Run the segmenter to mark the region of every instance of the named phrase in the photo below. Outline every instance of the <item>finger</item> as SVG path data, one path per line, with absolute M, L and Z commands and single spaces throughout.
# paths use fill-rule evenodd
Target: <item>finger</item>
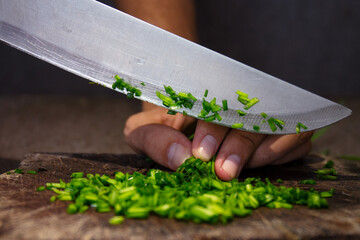
M 171 115 L 167 114 L 167 109 L 161 107 L 157 107 L 150 110 L 141 112 L 133 115 L 128 118 L 125 124 L 124 131 L 124 135 L 126 136 L 139 127 L 149 124 L 156 123 L 162 124 L 173 127 L 178 130 L 184 130 L 194 123 L 195 119 L 190 117 L 184 116 L 181 114 Z
M 215 161 L 215 170 L 218 177 L 223 180 L 227 181 L 232 179 L 238 176 L 245 165 L 250 158 L 253 153 L 265 137 L 265 135 L 237 130 L 234 129 L 229 132 L 224 141 L 220 149 L 217 157 Z
M 171 169 L 175 170 L 187 159 L 191 157 L 191 143 L 189 139 L 183 134 L 179 131 L 171 127 L 161 124 L 149 124 L 137 128 L 130 133 L 125 137 L 126 142 L 136 151 L 139 152 L 144 153 L 152 159 L 158 163 Z
M 278 159 L 280 159 L 298 147 L 306 142 L 311 138 L 312 132 L 305 132 L 307 133 L 284 135 L 275 135 L 267 136 L 261 144 L 256 150 L 253 155 L 251 159 L 248 163 L 246 167 L 253 168 L 264 166 L 270 164 Z
M 307 142 L 299 146 L 295 149 L 287 154 L 281 158 L 271 163 L 271 164 L 276 165 L 284 164 L 288 162 L 296 160 L 301 158 L 308 154 L 311 150 L 312 148 L 312 144 L 311 140 L 308 140 Z
M 229 128 L 215 124 L 199 120 L 197 124 L 195 133 L 194 138 L 192 144 L 192 152 L 195 157 L 200 159 L 204 161 L 209 161 L 215 154 L 218 150 L 229 129 Z

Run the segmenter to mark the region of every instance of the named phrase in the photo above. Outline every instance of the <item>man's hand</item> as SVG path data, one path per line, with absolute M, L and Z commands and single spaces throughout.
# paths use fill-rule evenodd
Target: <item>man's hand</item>
M 132 116 L 127 120 L 124 131 L 127 143 L 136 151 L 145 154 L 160 164 L 175 170 L 188 158 L 193 155 L 198 158 L 204 161 L 208 161 L 217 153 L 215 164 L 215 170 L 218 177 L 223 180 L 230 180 L 238 176 L 244 167 L 254 168 L 270 164 L 282 164 L 299 158 L 307 154 L 311 149 L 311 139 L 312 132 L 288 135 L 266 135 L 247 132 L 235 129 L 230 129 L 226 127 L 183 116 L 182 114 L 170 115 L 166 114 L 167 109 L 159 107 L 154 107 L 150 110 L 141 112 Z M 196 123 L 196 128 L 193 142 L 191 142 L 183 132 L 190 128 Z
M 183 163 L 183 161 L 192 155 L 206 161 L 210 160 L 216 153 L 218 154 L 215 163 L 215 172 L 221 180 L 228 180 L 237 177 L 244 167 L 258 167 L 269 164 L 282 164 L 306 155 L 311 149 L 311 133 L 277 136 L 270 136 L 231 129 L 178 114 L 174 116 L 166 114 L 167 110 L 144 102 L 142 112 L 131 116 L 127 121 L 124 131 L 126 140 L 130 146 L 138 152 L 144 153 L 157 162 L 174 170 Z M 192 0 L 116 0 L 116 6 L 121 10 L 166 30 L 193 41 L 197 41 L 195 18 L 195 8 Z M 193 142 L 188 139 L 184 132 L 196 126 Z

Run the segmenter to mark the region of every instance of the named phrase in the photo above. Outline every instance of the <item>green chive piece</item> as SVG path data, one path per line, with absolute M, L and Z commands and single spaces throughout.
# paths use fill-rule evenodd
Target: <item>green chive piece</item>
M 263 112 L 260 114 L 265 120 L 267 118 L 267 114 Z
M 300 133 L 301 129 L 302 128 L 306 130 L 308 129 L 307 126 L 306 126 L 303 124 L 299 122 L 298 122 L 296 126 L 296 133 Z
M 183 116 L 188 116 L 188 113 L 185 111 L 183 111 Z
M 256 98 L 249 99 L 251 100 L 247 102 L 246 106 L 244 106 L 244 109 L 247 110 L 254 106 L 255 104 L 259 102 L 259 99 L 255 97 Z
M 227 111 L 228 109 L 228 104 L 227 100 L 222 100 L 222 103 L 223 107 L 222 107 L 224 111 Z
M 333 168 L 334 164 L 335 163 L 331 160 L 329 160 L 329 162 L 328 160 L 324 166 L 324 168 Z
M 244 124 L 242 123 L 234 123 L 234 125 L 233 123 L 231 127 L 237 129 L 242 128 Z
M 271 130 L 274 132 L 278 129 L 276 128 L 280 128 L 282 130 L 283 128 L 283 124 L 284 126 L 285 122 L 279 119 L 273 118 L 269 118 L 267 121 Z
M 84 174 L 83 172 L 75 172 L 71 174 L 71 178 L 82 178 Z
M 168 110 L 167 114 L 171 115 L 175 115 L 176 113 L 176 111 L 170 110 Z
M 253 125 L 253 129 L 258 132 L 260 129 L 260 127 L 256 125 Z
M 50 199 L 51 202 L 55 202 L 56 200 L 56 196 L 54 194 Z
M 36 191 L 43 191 L 47 188 L 44 186 L 40 186 L 36 188 Z
M 74 214 L 78 212 L 78 209 L 76 205 L 74 204 L 69 204 L 67 210 L 68 213 L 70 214 Z
M 143 86 L 145 86 L 145 83 L 143 82 L 139 83 Z
M 337 175 L 337 171 L 333 168 L 328 168 L 330 169 L 320 169 L 316 171 L 313 172 L 316 174 L 323 174 L 328 175 L 328 174 L 336 176 Z
M 222 120 L 222 117 L 220 116 L 221 115 L 216 112 L 214 115 L 219 122 Z
M 314 185 L 317 183 L 315 182 L 317 181 L 308 179 L 306 180 L 302 180 L 301 179 L 300 184 L 307 184 Z
M 324 198 L 328 198 L 333 196 L 334 190 L 335 189 L 331 189 L 328 191 L 320 192 L 320 196 Z
M 204 95 L 204 97 L 207 97 L 208 95 L 208 89 L 206 89 Z
M 10 175 L 12 174 L 12 172 L 8 172 L 5 174 Z
M 279 183 L 283 183 L 285 182 L 281 179 L 277 179 L 276 182 Z
M 18 169 L 18 168 L 14 170 L 14 174 L 15 173 L 23 174 L 23 169 Z
M 116 81 L 112 84 L 112 88 L 114 89 L 118 89 L 121 91 L 126 91 L 126 94 L 128 98 L 134 98 L 135 96 L 140 97 L 142 93 L 138 88 L 134 87 L 128 83 L 127 83 L 121 78 L 117 75 L 114 76 L 114 77 Z
M 237 110 L 237 112 L 239 115 L 240 116 L 245 116 L 246 114 L 247 113 L 241 110 Z
M 322 174 L 318 174 L 317 176 L 319 179 L 330 180 L 337 180 L 337 176 L 331 175 Z
M 37 172 L 32 170 L 27 171 L 28 174 L 37 174 Z
M 204 120 L 206 122 L 210 122 L 214 121 L 216 117 L 214 116 L 216 115 L 212 115 L 212 116 L 205 117 Z
M 124 223 L 122 222 L 126 219 L 122 216 L 116 216 L 112 217 L 109 221 L 109 224 L 114 225 L 118 225 L 122 223 Z

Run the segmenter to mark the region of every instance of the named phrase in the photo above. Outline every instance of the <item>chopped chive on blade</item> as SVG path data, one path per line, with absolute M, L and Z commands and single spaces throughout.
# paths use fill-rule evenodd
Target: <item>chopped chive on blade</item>
M 204 97 L 207 97 L 208 95 L 208 89 L 206 89 L 204 95 Z
M 223 110 L 226 111 L 228 110 L 228 104 L 227 100 L 222 100 Z
M 253 129 L 258 132 L 259 130 L 260 132 L 260 126 L 256 125 L 253 125 Z
M 237 129 L 242 128 L 244 124 L 242 123 L 234 123 L 234 125 L 233 123 L 231 127 Z
M 170 110 L 168 110 L 167 114 L 171 115 L 175 115 L 176 113 L 176 111 Z
M 23 169 L 18 169 L 18 168 L 14 170 L 14 174 L 15 173 L 23 174 Z
M 37 172 L 33 170 L 30 170 L 26 172 L 29 174 L 37 174 Z
M 145 83 L 143 82 L 139 83 L 143 86 L 145 86 Z
M 247 113 L 241 110 L 237 110 L 238 115 L 241 116 L 245 116 L 246 114 Z
M 300 133 L 301 129 L 307 130 L 308 129 L 307 126 L 306 126 L 303 124 L 299 122 L 298 122 L 296 126 L 296 133 Z
M 36 188 L 36 191 L 43 191 L 47 188 L 44 186 L 40 186 Z
M 267 114 L 263 112 L 259 114 L 265 119 L 267 118 Z
M 308 179 L 306 180 L 302 180 L 301 179 L 300 184 L 308 184 L 312 185 L 316 184 L 316 181 L 314 180 Z

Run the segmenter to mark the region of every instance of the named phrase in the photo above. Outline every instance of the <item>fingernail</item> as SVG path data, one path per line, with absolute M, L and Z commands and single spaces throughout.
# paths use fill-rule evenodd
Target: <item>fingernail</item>
M 200 159 L 206 161 L 210 160 L 215 153 L 216 149 L 217 143 L 216 139 L 212 136 L 210 135 L 206 135 L 200 143 L 199 147 L 198 147 L 197 151 L 200 156 Z
M 191 157 L 190 150 L 185 148 L 183 145 L 176 143 L 172 143 L 169 148 L 168 153 L 168 164 L 170 168 L 174 170 L 178 168 L 185 160 Z
M 234 154 L 232 155 L 231 155 L 223 162 L 222 169 L 232 178 L 233 178 L 237 177 L 240 171 L 240 163 L 241 161 L 239 156 Z

